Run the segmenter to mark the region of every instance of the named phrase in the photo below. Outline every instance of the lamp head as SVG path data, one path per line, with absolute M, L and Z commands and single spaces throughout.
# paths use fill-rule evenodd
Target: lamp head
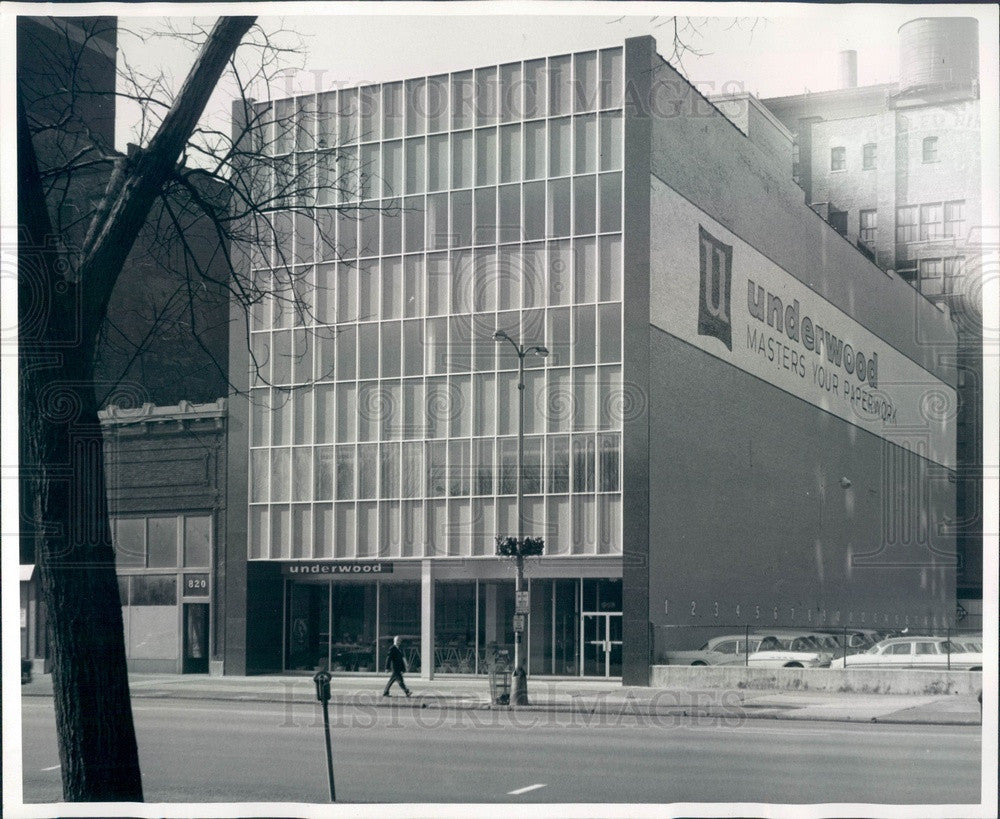
M 534 347 L 532 352 L 537 356 L 542 358 L 546 358 L 549 353 L 548 348 L 541 346 Z
M 494 340 L 498 342 L 509 340 L 509 336 L 502 330 L 497 330 L 493 335 Z

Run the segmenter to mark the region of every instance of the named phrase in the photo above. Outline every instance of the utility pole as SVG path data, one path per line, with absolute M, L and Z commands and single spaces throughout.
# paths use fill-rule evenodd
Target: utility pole
M 518 356 L 518 432 L 516 486 L 516 506 L 517 524 L 516 545 L 514 551 L 516 569 L 515 590 L 515 599 L 519 600 L 524 587 L 524 561 L 526 540 L 524 530 L 523 499 L 524 447 L 524 401 L 525 397 L 524 364 L 525 356 L 530 354 L 545 358 L 548 354 L 548 349 L 542 346 L 526 347 L 517 343 L 504 330 L 497 330 L 493 339 L 499 343 L 506 341 L 511 344 Z M 527 627 L 527 614 L 524 614 L 523 629 L 514 628 L 514 669 L 511 702 L 515 706 L 528 704 L 527 687 L 527 675 L 523 663 L 523 634 Z

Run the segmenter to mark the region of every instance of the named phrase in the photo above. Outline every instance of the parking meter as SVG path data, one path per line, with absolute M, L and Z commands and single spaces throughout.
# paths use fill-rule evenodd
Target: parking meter
M 333 767 L 332 762 L 332 752 L 328 711 L 328 703 L 331 698 L 331 690 L 330 686 L 331 674 L 326 670 L 320 669 L 313 677 L 316 688 L 317 700 L 322 704 L 327 758 L 328 782 L 331 802 L 336 802 Z
M 330 686 L 331 674 L 325 670 L 320 670 L 314 675 L 313 679 L 316 686 L 316 692 L 317 700 L 323 703 L 328 702 L 331 698 L 331 691 Z

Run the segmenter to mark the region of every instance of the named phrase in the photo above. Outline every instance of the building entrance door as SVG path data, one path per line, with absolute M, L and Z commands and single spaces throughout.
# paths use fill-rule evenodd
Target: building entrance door
M 183 673 L 208 673 L 208 625 L 209 621 L 208 610 L 208 604 L 198 604 L 184 603 L 183 607 L 184 621 L 184 634 Z
M 622 647 L 622 613 L 603 613 L 595 614 L 583 613 L 583 672 L 585 676 L 599 676 L 608 677 L 621 675 Z

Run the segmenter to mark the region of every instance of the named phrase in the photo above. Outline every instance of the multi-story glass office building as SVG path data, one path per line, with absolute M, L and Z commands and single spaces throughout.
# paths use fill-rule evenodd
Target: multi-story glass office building
M 491 652 L 512 647 L 513 574 L 494 557 L 496 534 L 516 534 L 517 356 L 492 338 L 498 328 L 527 344 L 548 344 L 550 355 L 525 362 L 524 533 L 546 537 L 546 558 L 529 565 L 533 601 L 530 660 L 532 673 L 621 673 L 621 460 L 623 55 L 615 48 L 279 100 L 272 109 L 276 174 L 305 162 L 317 169 L 315 212 L 287 216 L 271 258 L 255 257 L 262 273 L 289 261 L 295 268 L 274 280 L 300 282 L 304 300 L 266 299 L 252 317 L 251 350 L 259 368 L 250 390 L 249 559 L 378 561 L 379 577 L 287 580 L 284 667 L 312 668 L 322 659 L 347 668 L 374 668 L 380 638 L 402 632 L 415 659 L 421 638 L 421 568 L 433 576 L 435 667 L 470 672 L 484 667 Z
M 719 544 L 692 536 L 713 526 L 684 513 L 705 490 L 705 474 L 721 477 L 727 468 L 714 447 L 739 449 L 733 428 L 703 439 L 697 411 L 679 439 L 670 408 L 678 394 L 662 380 L 720 366 L 712 348 L 691 360 L 658 349 L 655 336 L 673 322 L 669 280 L 685 266 L 682 259 L 665 269 L 656 246 L 676 240 L 694 249 L 692 282 L 733 258 L 726 214 L 747 204 L 726 199 L 726 168 L 736 160 L 769 169 L 781 164 L 689 88 L 656 54 L 650 37 L 616 47 L 284 99 L 258 109 L 272 119 L 267 189 L 279 192 L 305 168 L 315 168 L 315 196 L 276 216 L 276 242 L 250 257 L 251 274 L 275 295 L 260 302 L 250 316 L 249 358 L 241 312 L 234 311 L 231 371 L 249 396 L 231 405 L 225 654 L 228 674 L 257 670 L 377 670 L 392 636 L 402 634 L 412 662 L 424 671 L 486 672 L 497 653 L 513 648 L 514 567 L 495 556 L 495 536 L 516 534 L 517 356 L 494 332 L 550 352 L 525 359 L 524 533 L 545 537 L 545 555 L 529 561 L 528 673 L 616 676 L 643 678 L 652 659 L 649 624 L 670 606 L 654 599 L 667 554 L 677 567 L 708 558 Z M 661 184 L 703 209 L 709 239 L 671 234 L 684 220 L 661 217 L 677 204 L 656 197 Z M 703 411 L 740 384 L 688 382 L 684 394 Z M 845 244 L 822 269 L 846 260 L 850 276 L 885 276 Z M 757 519 L 741 502 L 717 514 L 752 538 Z M 798 218 L 781 243 L 825 241 L 821 227 Z M 693 482 L 678 492 L 661 470 L 674 461 Z M 760 398 L 779 414 L 791 399 L 778 384 Z M 785 198 L 794 186 L 785 168 L 773 196 Z M 695 162 L 669 144 L 665 136 L 689 142 Z M 713 188 L 704 196 L 683 193 L 685 184 Z M 736 546 L 732 530 L 720 534 L 727 553 Z M 650 520 L 666 511 L 674 516 L 666 528 Z M 853 419 L 839 419 L 837 447 Z M 824 296 L 845 302 L 836 285 Z

